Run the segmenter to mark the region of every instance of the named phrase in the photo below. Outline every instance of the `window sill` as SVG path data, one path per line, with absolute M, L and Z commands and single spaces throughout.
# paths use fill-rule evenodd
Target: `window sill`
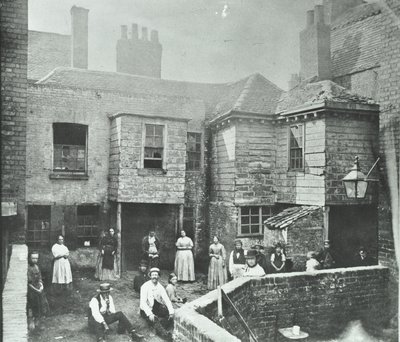
M 147 176 L 152 175 L 159 176 L 167 174 L 168 171 L 166 169 L 152 168 L 141 168 L 143 169 L 138 169 L 137 174 L 138 172 L 138 176 Z
M 51 174 L 50 172 L 49 178 L 55 180 L 88 180 L 88 178 L 89 178 L 87 174 L 80 173 L 64 172 L 52 172 Z
M 264 235 L 260 233 L 261 234 L 239 234 L 238 233 L 237 238 L 263 238 L 264 236 Z

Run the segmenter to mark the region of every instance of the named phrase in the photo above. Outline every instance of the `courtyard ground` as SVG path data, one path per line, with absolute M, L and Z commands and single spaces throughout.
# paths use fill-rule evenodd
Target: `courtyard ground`
M 74 271 L 74 288 L 69 296 L 56 296 L 51 293 L 47 293 L 47 297 L 50 305 L 51 311 L 50 316 L 42 319 L 39 325 L 34 331 L 30 333 L 29 342 L 84 342 L 96 341 L 95 336 L 88 330 L 86 313 L 90 299 L 97 294 L 96 290 L 101 282 L 94 279 L 92 272 L 86 271 Z M 154 330 L 148 327 L 147 323 L 139 316 L 139 295 L 133 289 L 133 279 L 137 272 L 125 272 L 120 280 L 111 282 L 113 288 L 112 295 L 117 311 L 123 311 L 134 326 L 141 334 L 145 335 L 145 341 L 163 342 L 164 340 L 155 335 Z M 196 276 L 197 281 L 193 283 L 178 283 L 177 288 L 178 295 L 185 297 L 190 301 L 201 296 L 207 292 L 207 287 L 204 281 L 205 277 L 200 274 Z M 110 326 L 110 332 L 107 337 L 108 341 L 123 342 L 127 342 L 131 340 L 128 335 L 118 335 L 116 331 L 116 323 Z M 161 277 L 161 283 L 166 287 L 169 271 L 163 271 Z

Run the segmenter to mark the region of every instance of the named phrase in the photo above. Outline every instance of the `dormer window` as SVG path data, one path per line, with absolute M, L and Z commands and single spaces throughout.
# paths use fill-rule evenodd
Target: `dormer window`
M 147 124 L 145 125 L 146 137 L 145 135 L 144 157 L 144 168 L 162 168 L 163 164 L 164 142 L 163 136 L 164 127 L 163 125 Z
M 289 127 L 289 169 L 295 170 L 299 170 L 304 168 L 304 124 L 297 124 Z

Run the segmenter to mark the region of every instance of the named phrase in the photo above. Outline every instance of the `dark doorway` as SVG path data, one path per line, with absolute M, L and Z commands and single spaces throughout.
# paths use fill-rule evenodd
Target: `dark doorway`
M 148 234 L 150 230 L 154 230 L 161 243 L 160 260 L 162 268 L 172 269 L 174 264 L 176 235 L 178 223 L 178 205 L 154 204 L 128 204 L 124 203 L 122 206 L 121 221 L 122 229 L 121 241 L 122 239 L 122 258 L 123 270 L 136 270 L 141 259 L 142 253 L 141 243 L 143 238 Z
M 361 205 L 359 206 L 331 206 L 329 214 L 329 236 L 336 259 L 337 267 L 347 267 L 353 265 L 354 258 L 360 246 L 365 247 L 372 258 L 377 261 L 378 232 L 377 223 L 377 208 L 372 205 Z

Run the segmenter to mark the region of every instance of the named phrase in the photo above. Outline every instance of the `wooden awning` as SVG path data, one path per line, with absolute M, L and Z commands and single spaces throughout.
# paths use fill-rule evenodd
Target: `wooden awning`
M 288 227 L 293 223 L 299 219 L 317 210 L 322 208 L 319 206 L 297 206 L 295 207 L 287 208 L 276 215 L 271 217 L 264 221 L 265 227 L 272 230 L 275 229 L 284 229 Z

